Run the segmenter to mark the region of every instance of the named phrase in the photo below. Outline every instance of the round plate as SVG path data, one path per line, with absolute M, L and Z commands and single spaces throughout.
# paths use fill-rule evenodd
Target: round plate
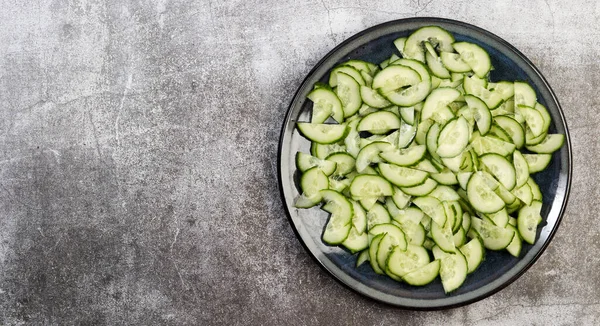
M 368 29 L 353 36 L 332 50 L 313 68 L 299 88 L 292 101 L 283 125 L 279 145 L 279 183 L 281 194 L 291 225 L 300 241 L 317 262 L 336 279 L 353 290 L 370 298 L 400 307 L 414 309 L 437 309 L 455 307 L 474 302 L 495 293 L 515 280 L 534 264 L 551 240 L 561 220 L 569 194 L 572 170 L 571 145 L 566 123 L 559 103 L 549 85 L 535 66 L 518 50 L 497 36 L 485 30 L 462 22 L 437 18 L 415 18 L 392 21 Z M 487 251 L 485 260 L 477 270 L 468 276 L 464 284 L 451 294 L 445 294 L 439 279 L 423 287 L 414 287 L 394 281 L 388 277 L 375 274 L 368 263 L 356 268 L 356 257 L 340 247 L 327 246 L 320 239 L 327 217 L 325 212 L 316 207 L 309 209 L 297 209 L 293 206 L 294 200 L 299 194 L 294 154 L 299 151 L 310 153 L 310 142 L 298 134 L 295 128 L 296 121 L 309 121 L 312 104 L 306 97 L 316 81 L 326 82 L 331 69 L 341 62 L 351 59 L 359 59 L 374 63 L 381 62 L 397 51 L 392 43 L 396 38 L 405 37 L 420 27 L 428 25 L 437 25 L 451 32 L 457 40 L 476 43 L 483 47 L 490 55 L 494 69 L 490 75 L 491 81 L 508 80 L 523 80 L 529 82 L 535 89 L 538 95 L 538 101 L 546 106 L 553 120 L 549 133 L 560 133 L 566 136 L 565 146 L 553 154 L 552 162 L 545 171 L 532 175 L 543 191 L 542 222 L 538 228 L 538 238 L 533 246 L 524 243 L 520 258 L 514 258 L 505 251 Z

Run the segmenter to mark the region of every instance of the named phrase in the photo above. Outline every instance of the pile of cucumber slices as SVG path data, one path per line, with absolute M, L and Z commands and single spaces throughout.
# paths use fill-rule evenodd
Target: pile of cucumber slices
M 294 202 L 297 208 L 308 208 L 323 204 L 321 208 L 330 214 L 321 238 L 327 245 L 339 245 L 357 254 L 357 267 L 368 261 L 375 272 L 415 286 L 427 285 L 439 275 L 446 294 L 462 286 L 468 274 L 476 270 L 482 261 L 486 250 L 504 250 L 519 258 L 523 241 L 533 245 L 536 239 L 537 226 L 541 223 L 542 193 L 530 175 L 546 168 L 557 150 L 564 144 L 564 134 L 548 134 L 552 119 L 545 107 L 537 101 L 536 91 L 527 83 L 519 81 L 489 81 L 491 62 L 488 53 L 476 44 L 456 41 L 450 33 L 436 25 L 418 29 L 406 38 L 393 41 L 399 52 L 378 65 L 358 60 L 345 61 L 330 72 L 328 84 L 317 83 L 307 97 L 313 102 L 311 122 L 297 122 L 297 130 L 311 142 L 311 154 L 298 152 L 296 158 L 302 192 Z

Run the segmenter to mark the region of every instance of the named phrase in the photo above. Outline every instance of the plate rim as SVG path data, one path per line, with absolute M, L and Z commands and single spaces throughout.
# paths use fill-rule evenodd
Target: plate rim
M 505 288 L 519 278 L 535 264 L 548 247 L 559 227 L 565 214 L 569 199 L 572 181 L 573 167 L 571 138 L 562 107 L 554 91 L 538 68 L 518 49 L 500 37 L 485 29 L 462 21 L 438 17 L 411 17 L 392 20 L 369 27 L 349 37 L 333 48 L 314 65 L 299 85 L 288 106 L 282 125 L 278 144 L 277 161 L 277 174 L 280 197 L 288 221 L 294 233 L 304 249 L 315 262 L 330 276 L 346 288 L 361 296 L 386 305 L 407 310 L 430 311 L 449 309 L 465 306 L 491 296 Z M 300 234 L 293 220 L 286 201 L 282 175 L 283 170 L 282 161 L 283 140 L 293 107 L 303 87 L 312 76 L 328 59 L 354 40 L 364 35 L 393 25 L 407 23 L 424 23 L 433 25 L 437 22 L 457 25 L 485 35 L 509 49 L 521 60 L 532 69 L 548 91 L 552 101 L 556 104 L 559 117 L 564 127 L 566 154 L 567 161 L 565 165 L 567 174 L 563 201 L 558 212 L 555 225 L 549 232 L 546 240 L 532 258 L 514 275 L 495 288 L 469 299 L 447 304 L 424 306 L 413 306 L 394 303 L 363 293 L 345 282 L 325 266 L 309 248 Z

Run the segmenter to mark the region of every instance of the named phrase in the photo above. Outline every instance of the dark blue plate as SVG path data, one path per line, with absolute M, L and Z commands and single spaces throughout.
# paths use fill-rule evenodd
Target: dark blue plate
M 282 128 L 279 146 L 279 183 L 281 194 L 291 225 L 300 241 L 315 260 L 338 281 L 361 294 L 376 300 L 400 307 L 414 309 L 439 309 L 461 306 L 484 298 L 500 290 L 515 280 L 534 264 L 547 246 L 555 233 L 563 215 L 569 194 L 572 170 L 571 145 L 566 123 L 562 110 L 555 95 L 538 69 L 518 50 L 497 36 L 485 30 L 462 22 L 437 18 L 416 18 L 392 21 L 368 29 L 353 36 L 332 50 L 314 67 L 300 86 L 291 103 Z M 464 284 L 452 294 L 445 294 L 439 279 L 424 287 L 413 287 L 374 273 L 368 264 L 355 268 L 356 256 L 340 248 L 325 245 L 320 238 L 328 214 L 318 208 L 308 209 L 297 209 L 293 206 L 294 198 L 299 195 L 295 177 L 296 170 L 294 158 L 297 151 L 310 152 L 310 143 L 294 129 L 296 121 L 308 121 L 312 103 L 305 98 L 317 81 L 326 82 L 331 69 L 341 62 L 351 59 L 359 59 L 375 63 L 383 61 L 396 51 L 392 42 L 397 38 L 407 36 L 417 28 L 429 25 L 437 25 L 451 32 L 458 41 L 467 41 L 479 44 L 490 54 L 494 69 L 490 75 L 491 81 L 508 80 L 525 80 L 534 87 L 538 95 L 538 101 L 546 106 L 553 119 L 549 132 L 565 134 L 566 140 L 565 145 L 553 155 L 552 162 L 546 170 L 533 176 L 543 192 L 543 221 L 538 228 L 538 238 L 534 245 L 524 245 L 520 258 L 514 258 L 505 251 L 487 251 L 485 260 L 477 270 L 468 276 Z

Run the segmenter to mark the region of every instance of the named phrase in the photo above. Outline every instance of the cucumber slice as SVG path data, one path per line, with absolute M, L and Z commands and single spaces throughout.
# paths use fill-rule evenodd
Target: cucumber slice
M 353 211 L 352 224 L 355 229 L 360 233 L 366 232 L 367 228 L 367 216 L 365 211 L 363 207 L 357 202 L 353 200 L 350 200 L 351 203 L 353 207 Z
M 522 249 L 522 239 L 516 227 L 512 225 L 508 224 L 506 228 L 513 230 L 514 233 L 515 231 L 515 235 L 513 239 L 509 245 L 506 249 L 511 255 L 518 258 Z
M 465 100 L 468 106 L 471 110 L 479 131 L 480 131 L 481 135 L 485 135 L 489 131 L 491 127 L 492 117 L 487 105 L 480 99 L 474 96 L 470 95 L 466 95 Z
M 394 151 L 384 152 L 380 153 L 379 156 L 388 162 L 396 165 L 403 166 L 410 166 L 415 164 L 422 160 L 426 152 L 426 146 L 422 145 L 418 145 L 404 149 L 399 149 Z
M 426 144 L 426 137 L 428 132 L 430 128 L 435 122 L 431 119 L 427 119 L 427 120 L 422 121 L 418 124 L 417 128 L 417 132 L 415 136 L 415 140 L 417 144 L 422 145 Z
M 426 285 L 433 281 L 439 274 L 440 266 L 440 260 L 435 260 L 428 264 L 412 271 L 404 275 L 402 279 L 407 283 L 414 286 L 421 286 Z
M 392 216 L 394 220 L 400 223 L 401 225 L 407 223 L 415 223 L 417 224 L 421 222 L 425 215 L 418 207 L 411 206 L 401 210 L 399 210 L 397 214 Z
M 460 54 L 450 52 L 446 52 L 442 51 L 440 54 L 440 58 L 445 68 L 450 71 L 456 73 L 466 73 L 472 70 L 470 66 L 461 58 Z
M 439 170 L 430 160 L 426 159 L 421 160 L 418 164 L 414 165 L 413 168 L 434 174 L 439 173 L 443 170 Z
M 383 224 L 388 224 L 392 221 L 388 211 L 379 203 L 375 202 L 368 210 L 367 215 L 366 213 L 367 219 L 367 228 L 370 232 L 375 226 Z
M 313 123 L 322 123 L 330 116 L 339 123 L 344 122 L 344 113 L 342 108 L 342 104 L 336 94 L 332 90 L 324 88 L 317 88 L 310 92 L 307 97 L 309 99 L 313 102 L 313 109 L 311 121 Z
M 528 83 L 524 82 L 514 82 L 514 94 L 515 106 L 520 106 L 520 105 L 528 107 L 534 107 L 537 100 L 536 94 L 534 90 Z
M 360 85 L 365 85 L 365 82 L 359 70 L 356 69 L 350 65 L 340 65 L 332 70 L 330 74 L 329 85 L 332 89 L 337 86 L 339 86 L 338 74 L 343 73 L 349 76 L 353 79 Z
M 337 71 L 337 81 L 336 94 L 340 100 L 343 109 L 344 117 L 349 117 L 355 114 L 360 108 L 362 104 L 362 99 L 360 95 L 360 87 L 361 83 L 351 76 L 343 72 Z
M 413 140 L 416 134 L 416 126 L 411 125 L 402 121 L 401 126 L 399 131 L 398 140 L 397 146 L 400 148 L 404 148 L 408 146 Z
M 431 71 L 434 75 L 440 78 L 451 78 L 450 72 L 444 65 L 433 48 L 433 47 L 429 42 L 425 42 L 426 49 L 425 54 L 426 63 Z
M 460 117 L 450 121 L 442 128 L 437 141 L 438 143 L 436 152 L 440 157 L 445 158 L 455 157 L 465 149 L 469 141 L 470 129 L 468 123 L 464 117 Z
M 363 264 L 368 261 L 369 261 L 369 250 L 367 249 L 365 250 L 364 250 L 358 255 L 356 264 L 356 268 L 360 267 Z
M 401 228 L 405 234 L 407 242 L 410 244 L 422 246 L 424 242 L 426 237 L 426 233 L 424 227 L 420 222 L 415 223 L 411 221 L 407 220 L 399 224 Z M 393 221 L 396 222 L 396 220 Z
M 359 119 L 355 119 L 348 122 L 348 131 L 347 135 L 344 139 L 344 144 L 346 148 L 345 151 L 351 155 L 355 158 L 357 157 L 360 150 L 360 142 L 361 138 L 357 130 L 357 126 L 360 120 Z
M 527 161 L 523 155 L 520 151 L 516 150 L 513 154 L 513 162 L 515 171 L 516 179 L 516 187 L 521 187 L 526 183 L 529 178 L 529 167 Z
M 466 244 L 459 248 L 460 252 L 463 254 L 466 259 L 467 263 L 467 268 L 468 266 L 467 273 L 469 274 L 475 271 L 480 265 L 484 258 L 485 252 L 484 246 L 479 238 L 474 238 Z
M 393 113 L 386 111 L 378 111 L 369 114 L 361 119 L 357 127 L 357 131 L 368 131 L 373 134 L 385 134 L 392 130 L 399 129 L 400 127 L 400 118 Z
M 499 211 L 494 213 L 486 214 L 482 216 L 489 218 L 490 221 L 495 225 L 499 227 L 504 227 L 508 224 L 509 218 L 508 211 L 504 208 Z
M 465 94 L 479 96 L 481 89 L 485 89 L 486 88 L 488 83 L 486 79 L 480 78 L 476 76 L 470 76 L 464 75 L 463 81 L 462 85 L 465 92 Z
M 352 59 L 354 60 L 349 60 L 341 64 L 340 66 L 350 66 L 359 71 L 360 72 L 365 72 L 370 73 L 372 64 L 368 62 L 360 60 L 356 60 Z
M 327 160 L 322 160 L 318 158 L 308 154 L 300 152 L 297 152 L 296 157 L 296 166 L 302 173 L 313 167 L 317 166 L 327 176 L 331 175 L 336 169 L 336 162 L 331 161 Z
M 415 85 L 422 81 L 420 75 L 413 69 L 403 65 L 390 65 L 376 74 L 373 79 L 372 88 L 385 95 L 387 93 L 401 89 L 406 87 Z
M 437 153 L 438 142 L 439 136 L 441 129 L 440 125 L 436 123 L 430 127 L 428 133 L 427 131 L 426 146 L 428 151 L 434 160 L 438 161 L 442 160 L 441 159 Z
M 335 171 L 332 175 L 338 176 L 342 176 L 346 175 L 354 170 L 355 166 L 355 159 L 350 154 L 346 153 L 333 153 L 326 158 L 326 161 L 328 161 L 336 163 L 336 167 Z
M 391 277 L 397 279 L 393 276 L 397 276 L 388 270 L 387 262 L 392 253 L 392 251 L 396 249 L 400 250 L 400 246 L 402 246 L 406 249 L 407 245 L 403 235 L 398 238 L 390 233 L 386 233 L 386 234 L 379 243 L 377 251 L 377 263 L 382 270 Z
M 528 184 L 530 188 L 532 193 L 532 197 L 533 201 L 541 201 L 542 199 L 542 194 L 540 189 L 536 182 L 530 177 L 527 181 L 527 186 Z
M 442 88 L 438 88 L 433 90 L 426 99 L 423 108 L 421 112 L 421 120 L 425 120 L 433 117 L 435 113 L 436 113 L 444 108 L 449 104 L 457 99 L 461 95 L 459 91 L 453 88 L 444 87 Z
M 361 173 L 372 163 L 377 163 L 381 161 L 379 154 L 385 151 L 390 151 L 394 149 L 394 147 L 392 144 L 385 142 L 378 141 L 370 144 L 362 148 L 358 154 L 356 160 L 356 170 Z
M 391 198 L 396 206 L 397 207 L 401 209 L 405 208 L 410 202 L 411 196 L 407 194 L 406 194 L 400 189 L 396 187 L 394 187 L 394 193 L 392 197 Z
M 404 57 L 417 60 L 425 63 L 425 57 L 424 50 L 421 44 L 426 41 L 436 45 L 442 51 L 450 52 L 453 50 L 452 45 L 454 42 L 454 37 L 442 28 L 435 26 L 427 26 L 419 29 L 411 34 L 406 40 L 403 51 Z
M 320 193 L 323 199 L 332 209 L 332 213 L 323 232 L 322 238 L 324 242 L 330 245 L 334 245 L 341 244 L 348 236 L 352 227 L 353 206 L 347 198 L 336 191 L 328 190 L 322 190 Z
M 533 201 L 531 205 L 522 207 L 519 211 L 517 221 L 517 225 L 519 233 L 523 239 L 525 241 L 530 244 L 534 244 L 536 236 L 538 224 L 543 220 L 540 214 L 542 206 L 542 203 L 539 201 Z
M 465 257 L 459 252 L 461 251 L 457 251 L 453 254 L 449 254 L 445 256 L 441 259 L 440 274 L 441 279 L 442 283 L 445 293 L 449 293 L 455 290 L 464 283 L 466 278 L 468 269 L 467 264 Z
M 404 251 L 399 247 L 394 248 L 387 261 L 387 270 L 395 275 L 402 277 L 409 273 L 427 265 L 429 262 L 429 256 L 425 248 L 410 243 Z
M 314 142 L 322 144 L 330 144 L 338 142 L 346 136 L 347 129 L 347 125 L 320 124 L 317 124 L 302 122 L 298 122 L 297 127 L 304 137 Z
M 515 144 L 516 148 L 521 149 L 525 142 L 525 133 L 522 125 L 512 118 L 507 116 L 496 116 L 493 121 L 498 124 L 510 137 L 513 144 Z
M 561 148 L 564 143 L 564 134 L 548 134 L 544 140 L 540 143 L 536 145 L 526 146 L 529 151 L 540 154 L 550 154 L 556 151 Z
M 466 233 L 463 228 L 459 228 L 453 236 L 453 241 L 456 248 L 460 248 L 459 247 L 464 245 L 466 241 Z
M 370 241 L 369 250 L 369 261 L 372 268 L 375 272 L 375 273 L 379 274 L 384 275 L 385 273 L 379 266 L 377 262 L 377 253 L 379 246 L 379 244 L 383 238 L 388 234 L 385 233 L 381 233 L 376 236 Z
M 391 103 L 372 88 L 365 86 L 360 86 L 360 94 L 363 102 L 369 106 L 375 108 L 384 108 L 391 105 Z
M 540 136 L 544 131 L 544 126 L 545 122 L 540 112 L 530 107 L 520 106 L 519 109 L 520 113 L 524 116 L 525 121 L 527 125 L 530 129 L 534 137 Z
M 542 117 L 544 121 L 544 126 L 543 124 L 542 131 L 543 133 L 547 133 L 552 121 L 551 117 L 546 108 L 546 107 L 541 104 L 536 102 L 534 109 L 538 111 Z
M 328 189 L 329 185 L 328 178 L 322 170 L 315 166 L 305 171 L 302 175 L 300 179 L 300 185 L 304 195 L 309 196 L 319 195 L 321 190 Z
M 387 180 L 393 184 L 400 187 L 410 187 L 418 185 L 423 184 L 428 177 L 429 173 L 418 170 L 399 166 L 392 164 L 380 163 L 378 165 L 380 174 Z
M 516 183 L 516 177 L 515 166 L 504 157 L 497 154 L 486 154 L 480 157 L 481 161 L 493 176 L 505 187 L 510 190 L 514 188 Z
M 446 216 L 444 208 L 441 202 L 437 199 L 433 197 L 427 196 L 422 197 L 414 198 L 413 203 L 422 211 L 433 219 L 438 225 L 443 226 L 446 222 Z
M 400 114 L 403 121 L 410 125 L 414 125 L 415 121 L 415 106 L 410 106 L 412 107 L 404 107 L 400 108 Z
M 524 184 L 522 187 L 513 189 L 511 192 L 516 197 L 527 205 L 530 205 L 533 199 L 533 195 L 531 189 L 528 184 Z
M 442 172 L 438 173 L 431 174 L 430 177 L 439 183 L 445 185 L 454 185 L 458 183 L 457 177 L 456 176 L 451 170 L 446 168 Z
M 505 206 L 505 202 L 497 195 L 494 192 L 487 184 L 485 177 L 485 172 L 476 172 L 471 177 L 467 185 L 467 194 L 470 204 L 477 210 L 483 213 L 493 213 L 498 211 Z
M 397 39 L 393 42 L 396 48 L 399 52 L 402 57 L 405 57 L 404 52 L 404 48 L 406 41 L 407 38 L 406 37 L 402 37 Z
M 370 197 L 391 196 L 393 193 L 392 185 L 385 179 L 379 176 L 375 175 L 366 175 L 362 174 L 364 175 L 359 175 L 354 178 L 350 186 L 350 192 L 353 197 L 361 198 L 366 197 Z
M 373 239 L 377 236 L 381 234 L 388 234 L 392 237 L 398 239 L 398 245 L 402 250 L 406 250 L 407 244 L 405 240 L 405 235 L 403 231 L 397 226 L 389 222 L 375 225 L 372 229 L 370 229 L 368 233 L 369 239 Z
M 455 252 L 455 246 L 453 238 L 452 228 L 447 226 L 441 226 L 434 221 L 432 221 L 431 228 L 431 236 L 434 241 L 439 248 L 446 252 L 451 253 Z
M 465 42 L 457 42 L 451 45 L 460 55 L 462 60 L 468 64 L 476 75 L 480 78 L 486 77 L 488 73 L 492 68 L 490 58 L 487 52 L 482 48 L 476 44 Z
M 421 185 L 420 185 L 412 187 L 402 187 L 401 190 L 405 193 L 412 196 L 425 196 L 432 192 L 438 184 L 437 182 L 430 178 L 429 178 Z
M 358 252 L 368 248 L 369 243 L 368 242 L 368 238 L 367 233 L 359 232 L 355 227 L 351 227 L 350 231 L 345 240 L 341 244 L 346 248 L 352 253 Z
M 439 185 L 428 195 L 435 198 L 442 202 L 447 201 L 445 202 L 456 201 L 460 199 L 460 197 L 453 188 L 443 185 Z
M 471 142 L 472 147 L 479 156 L 489 153 L 493 153 L 498 154 L 502 156 L 506 156 L 512 154 L 516 148 L 514 144 L 507 142 L 501 140 L 493 137 L 485 136 L 481 136 Z
M 471 226 L 477 233 L 481 238 L 483 242 L 484 247 L 491 250 L 500 250 L 505 249 L 511 242 L 516 233 L 512 230 L 507 228 L 499 227 L 491 223 L 484 220 L 472 217 L 471 222 Z
M 488 83 L 488 89 L 493 91 L 500 95 L 503 100 L 505 101 L 514 96 L 514 83 L 513 83 L 506 81 L 501 81 L 497 83 Z

